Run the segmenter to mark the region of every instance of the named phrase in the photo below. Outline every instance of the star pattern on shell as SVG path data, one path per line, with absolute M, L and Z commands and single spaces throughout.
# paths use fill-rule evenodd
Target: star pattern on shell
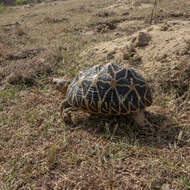
M 113 63 L 109 63 L 105 65 L 97 65 L 85 71 L 79 73 L 71 83 L 67 90 L 66 96 L 68 104 L 72 107 L 76 107 L 77 108 L 91 113 L 95 113 L 107 115 L 124 115 L 132 113 L 139 112 L 152 104 L 152 98 L 151 94 L 150 89 L 145 80 L 142 76 L 132 69 L 122 67 Z

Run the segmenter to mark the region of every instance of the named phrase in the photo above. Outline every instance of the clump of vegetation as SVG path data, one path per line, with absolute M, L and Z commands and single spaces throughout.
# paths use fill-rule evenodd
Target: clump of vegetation
M 11 72 L 11 74 L 7 77 L 7 81 L 9 84 L 16 85 L 25 85 L 29 87 L 34 85 L 36 83 L 36 79 L 46 75 L 48 75 L 52 72 L 52 68 L 51 64 L 41 63 L 32 64 L 34 63 L 27 63 L 29 64 L 25 64 L 25 69 L 22 70 L 21 66 L 19 65 L 15 70 L 17 69 L 17 72 Z
M 140 55 L 138 53 L 134 47 L 130 46 L 129 47 L 127 46 L 122 49 L 123 56 L 123 60 L 127 60 L 129 63 L 129 64 L 133 65 L 137 65 L 142 63 L 142 59 Z
M 27 86 L 32 86 L 34 84 L 35 80 L 34 81 L 34 76 L 30 75 L 28 74 L 30 73 L 15 72 L 10 75 L 9 76 L 7 79 L 7 82 L 13 85 L 19 84 L 23 84 Z
M 28 0 L 16 0 L 16 4 L 19 5 L 23 5 L 28 3 Z
M 167 79 L 163 80 L 160 80 L 160 82 L 161 86 L 165 93 L 171 93 L 176 97 L 174 98 L 178 98 L 182 96 L 188 91 L 189 87 L 190 68 L 187 63 L 185 64 L 179 64 L 179 65 L 164 72 L 164 77 Z
M 0 3 L 0 13 L 4 12 L 5 8 L 4 4 L 2 3 Z

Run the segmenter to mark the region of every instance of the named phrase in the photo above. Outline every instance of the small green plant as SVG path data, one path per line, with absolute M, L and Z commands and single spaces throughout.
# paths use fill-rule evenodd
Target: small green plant
M 34 111 L 27 112 L 25 116 L 25 119 L 28 123 L 31 128 L 33 128 L 37 126 L 38 126 L 38 124 L 40 121 L 40 112 L 36 111 L 38 110 L 32 110 Z
M 28 0 L 16 0 L 16 4 L 19 5 L 23 5 L 28 3 Z
M 70 72 L 70 76 L 75 77 L 77 76 L 77 70 L 72 71 Z
M 2 13 L 5 9 L 5 7 L 3 3 L 0 3 L 0 13 Z
M 184 189 L 186 190 L 189 190 L 190 188 L 190 180 L 187 178 L 186 177 L 182 178 L 182 180 L 184 185 Z
M 50 168 L 54 166 L 55 163 L 56 165 L 57 156 L 56 152 L 57 148 L 55 144 L 51 146 L 48 153 L 47 158 L 48 156 L 48 165 Z

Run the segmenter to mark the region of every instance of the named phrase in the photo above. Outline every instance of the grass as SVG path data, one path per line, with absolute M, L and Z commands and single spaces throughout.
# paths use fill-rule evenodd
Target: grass
M 130 117 L 120 118 L 116 124 L 108 117 L 90 116 L 82 112 L 72 112 L 72 119 L 77 121 L 72 124 L 65 124 L 60 116 L 60 107 L 62 96 L 51 87 L 51 80 L 55 77 L 63 77 L 71 79 L 81 70 L 87 69 L 96 64 L 102 64 L 108 60 L 99 60 L 94 52 L 85 56 L 84 51 L 101 43 L 119 38 L 129 33 L 121 33 L 116 25 L 124 19 L 133 20 L 136 16 L 142 19 L 149 18 L 149 10 L 141 8 L 129 10 L 129 14 L 122 15 L 123 7 L 114 8 L 113 12 L 103 8 L 110 6 L 114 7 L 116 1 L 71 0 L 69 1 L 57 1 L 55 5 L 49 4 L 37 5 L 27 10 L 20 7 L 9 13 L 4 12 L 0 21 L 0 25 L 14 23 L 23 19 L 19 26 L 24 32 L 23 36 L 17 33 L 14 25 L 2 27 L 0 38 L 2 49 L 6 50 L 0 60 L 0 165 L 0 180 L 10 189 L 130 189 L 134 190 L 139 189 L 151 190 L 158 189 L 189 189 L 190 178 L 189 161 L 190 134 L 189 127 L 184 124 L 189 124 L 189 118 L 183 113 L 188 113 L 188 91 L 184 92 L 182 96 L 175 100 L 176 94 L 180 94 L 184 90 L 171 85 L 174 85 L 171 72 L 179 76 L 177 85 L 182 84 L 186 87 L 188 80 L 188 65 L 181 65 L 176 72 L 172 70 L 156 71 L 163 74 L 163 80 L 159 81 L 157 75 L 153 76 L 153 72 L 148 74 L 152 76 L 151 85 L 154 90 L 154 98 L 153 107 L 148 116 L 152 123 L 159 127 L 139 128 Z M 102 33 L 97 32 L 96 28 L 100 22 L 114 22 L 115 30 L 106 30 Z M 131 49 L 125 49 L 126 58 L 131 64 L 139 62 L 134 56 L 139 54 Z M 54 22 L 61 15 L 69 21 Z M 26 14 L 32 14 L 36 16 L 22 17 Z M 168 6 L 174 6 L 170 1 L 168 1 Z M 49 18 L 52 22 L 44 22 Z M 150 62 L 155 59 L 150 57 Z M 170 16 L 166 15 L 166 19 Z
M 190 179 L 189 181 L 186 177 L 181 179 L 180 179 L 184 185 L 184 189 L 187 190 L 189 190 L 190 188 Z
M 48 156 L 48 163 L 50 168 L 54 166 L 56 163 L 56 157 L 57 159 L 56 154 L 56 145 L 52 145 L 49 150 L 49 152 L 47 156 Z
M 11 89 L 6 89 L 0 92 L 0 100 L 1 104 L 10 102 L 12 100 L 17 96 L 18 90 L 17 88 L 9 88 Z

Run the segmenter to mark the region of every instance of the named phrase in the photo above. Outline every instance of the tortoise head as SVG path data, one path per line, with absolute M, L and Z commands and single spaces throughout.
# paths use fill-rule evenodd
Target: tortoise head
M 68 80 L 60 79 L 56 78 L 52 80 L 53 86 L 54 88 L 58 90 L 62 93 L 64 94 L 62 95 L 65 95 L 67 91 L 68 87 L 70 83 L 70 81 Z

